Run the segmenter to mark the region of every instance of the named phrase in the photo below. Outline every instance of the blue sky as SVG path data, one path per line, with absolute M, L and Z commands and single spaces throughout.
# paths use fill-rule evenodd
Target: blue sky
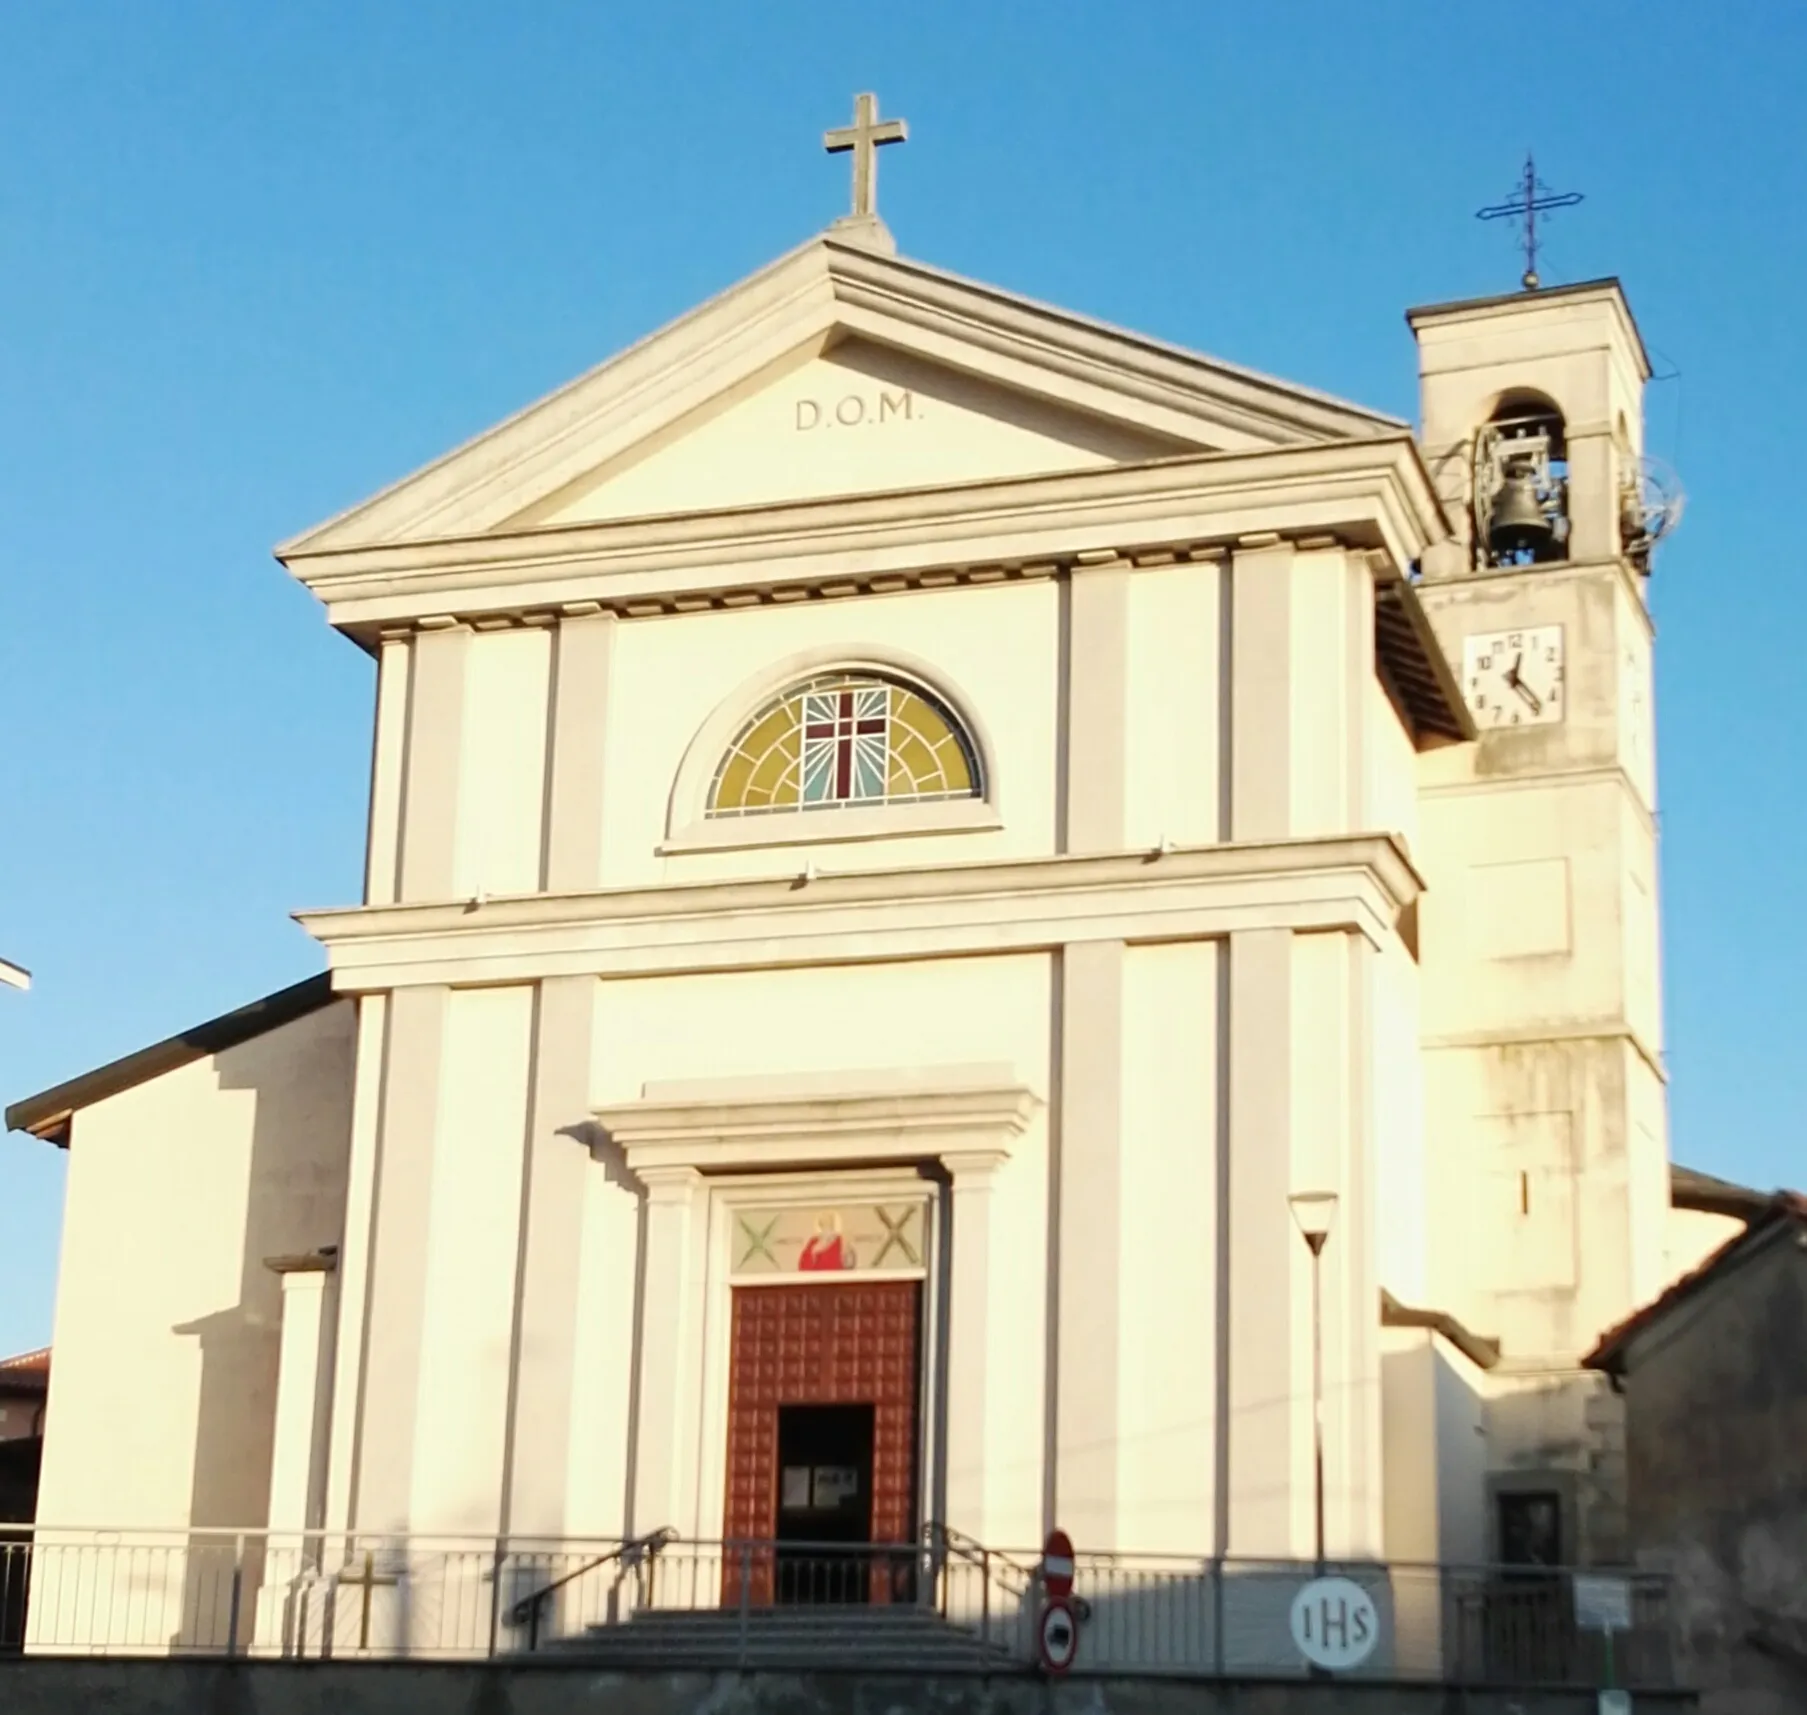
M 1652 446 L 1681 471 L 1690 508 L 1655 577 L 1672 1123 L 1677 1158 L 1764 1185 L 1807 1179 L 1800 854 L 1807 825 L 1799 736 L 1807 583 L 1797 562 L 1807 343 L 1800 306 L 1807 10 L 1602 3 L 1515 32 L 1498 9 L 1372 4 L 929 4 L 266 6 L 97 0 L 79 7 L 0 7 L 0 953 L 34 968 L 33 993 L 0 992 L 0 1102 L 30 1093 L 319 968 L 289 911 L 356 898 L 363 830 L 371 670 L 269 558 L 270 545 L 379 488 L 795 244 L 844 207 L 847 167 L 818 141 L 867 87 L 913 128 L 882 160 L 882 207 L 907 254 L 1403 414 L 1415 408 L 1407 305 L 1512 289 L 1519 266 L 1507 230 L 1471 217 L 1509 191 L 1529 143 L 1550 183 L 1588 196 L 1549 228 L 1546 281 L 1620 274 L 1663 372 L 1648 396 Z M 35 1139 L 0 1138 L 0 1353 L 49 1337 L 64 1158 Z

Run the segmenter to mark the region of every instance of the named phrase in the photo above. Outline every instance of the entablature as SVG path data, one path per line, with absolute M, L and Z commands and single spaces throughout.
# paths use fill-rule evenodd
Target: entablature
M 1393 834 L 1362 835 L 841 873 L 811 869 L 789 878 L 359 907 L 298 913 L 297 920 L 327 948 L 335 990 L 361 994 L 408 986 L 518 983 L 565 975 L 620 977 L 1038 951 L 1089 940 L 1148 942 L 1208 938 L 1254 927 L 1361 934 L 1377 947 L 1391 943 L 1400 915 L 1422 890 L 1423 881 Z
M 876 585 L 997 578 L 1080 564 L 1086 555 L 1211 554 L 1249 535 L 1330 537 L 1349 546 L 1379 551 L 1381 576 L 1401 577 L 1447 526 L 1412 437 L 1404 434 L 1320 445 L 1161 459 L 1107 468 L 895 492 L 317 551 L 289 550 L 284 563 L 326 604 L 330 623 L 369 646 L 386 627 L 450 619 L 469 622 L 555 612 L 570 604 L 594 604 L 625 616 L 859 593 Z

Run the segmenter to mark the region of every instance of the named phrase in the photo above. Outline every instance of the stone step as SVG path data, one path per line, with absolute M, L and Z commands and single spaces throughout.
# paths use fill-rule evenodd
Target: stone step
M 1018 1656 L 978 1645 L 907 1647 L 895 1641 L 886 1646 L 840 1642 L 749 1638 L 743 1648 L 736 1640 L 696 1640 L 682 1645 L 650 1646 L 648 1640 L 587 1634 L 542 1643 L 537 1655 L 584 1662 L 700 1670 L 751 1667 L 802 1670 L 815 1667 L 836 1667 L 889 1672 L 945 1671 L 1010 1672 L 1026 1665 Z
M 948 1629 L 950 1623 L 934 1610 L 903 1604 L 885 1606 L 821 1605 L 771 1608 L 762 1607 L 749 1610 L 744 1623 L 769 1630 L 806 1629 L 829 1627 Z M 743 1622 L 741 1611 L 730 1606 L 702 1609 L 638 1609 L 625 1624 L 639 1627 L 693 1629 L 724 1625 L 738 1628 Z
M 931 1666 L 998 1672 L 1020 1665 L 1015 1654 L 945 1621 L 934 1612 L 905 1605 L 887 1607 L 805 1607 L 757 1610 L 744 1616 L 735 1610 L 646 1610 L 619 1624 L 591 1626 L 584 1632 L 542 1642 L 541 1651 L 593 1660 L 628 1661 L 699 1667 L 844 1665 L 911 1671 Z

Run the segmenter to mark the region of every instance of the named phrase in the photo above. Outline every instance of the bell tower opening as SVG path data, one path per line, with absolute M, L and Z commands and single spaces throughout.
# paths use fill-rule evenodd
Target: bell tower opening
M 1567 440 L 1563 418 L 1556 405 L 1539 395 L 1520 391 L 1507 394 L 1474 436 L 1472 455 L 1473 542 L 1479 567 L 1521 566 L 1567 560 L 1570 533 Z

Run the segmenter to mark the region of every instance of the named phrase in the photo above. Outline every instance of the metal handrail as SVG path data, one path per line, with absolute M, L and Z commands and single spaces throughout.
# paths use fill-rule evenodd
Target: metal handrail
M 528 1649 L 537 1649 L 541 1614 L 548 1599 L 562 1587 L 612 1562 L 620 1562 L 625 1566 L 634 1563 L 642 1553 L 648 1562 L 655 1558 L 660 1549 L 677 1540 L 679 1532 L 673 1526 L 664 1526 L 642 1536 L 627 1540 L 516 1601 L 509 1610 L 509 1624 L 518 1626 L 524 1623 L 529 1627 Z
M 1022 1581 L 1012 1594 L 1024 1595 L 1040 1581 L 1040 1567 L 1023 1564 L 1001 1550 L 993 1549 L 967 1534 L 945 1524 L 933 1523 L 927 1528 L 932 1540 L 938 1539 L 944 1548 L 951 1551 L 970 1564 L 976 1564 L 989 1571 L 994 1561 L 1016 1573 Z

